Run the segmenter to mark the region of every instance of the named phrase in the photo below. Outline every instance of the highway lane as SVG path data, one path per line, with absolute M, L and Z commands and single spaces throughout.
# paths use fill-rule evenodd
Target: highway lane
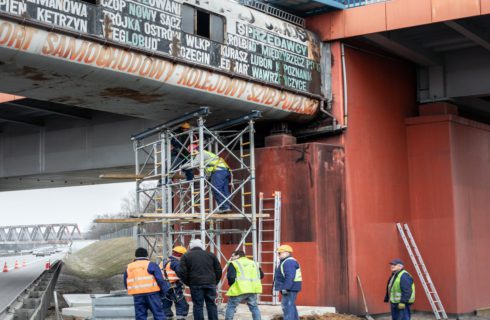
M 4 309 L 8 304 L 20 294 L 27 285 L 28 285 L 44 271 L 46 262 L 51 261 L 52 264 L 54 261 L 62 259 L 65 253 L 59 253 L 44 257 L 36 257 L 32 255 L 15 256 L 7 257 L 0 257 L 0 261 L 2 270 L 6 261 L 10 272 L 0 272 L 0 311 Z M 15 261 L 18 261 L 20 269 L 14 269 Z M 22 268 L 22 262 L 26 261 L 26 266 Z

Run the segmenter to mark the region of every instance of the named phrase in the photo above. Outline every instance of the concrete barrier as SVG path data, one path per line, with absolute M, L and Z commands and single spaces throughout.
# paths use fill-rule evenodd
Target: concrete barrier
M 57 280 L 62 264 L 59 260 L 52 268 L 43 272 L 39 277 L 29 284 L 17 298 L 9 304 L 9 306 L 0 312 L 0 320 L 9 320 L 13 319 L 18 320 L 41 320 L 46 318 Z

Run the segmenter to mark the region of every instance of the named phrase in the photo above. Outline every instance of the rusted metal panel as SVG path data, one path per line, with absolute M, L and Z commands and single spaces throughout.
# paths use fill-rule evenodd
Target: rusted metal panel
M 345 205 L 344 152 L 342 147 L 316 143 L 310 143 L 258 149 L 256 153 L 257 161 L 257 189 L 271 195 L 274 190 L 282 191 L 282 212 L 281 239 L 296 248 L 294 255 L 308 272 L 304 272 L 304 289 L 298 298 L 301 303 L 313 305 L 333 305 L 341 311 L 348 310 L 348 291 L 347 234 Z

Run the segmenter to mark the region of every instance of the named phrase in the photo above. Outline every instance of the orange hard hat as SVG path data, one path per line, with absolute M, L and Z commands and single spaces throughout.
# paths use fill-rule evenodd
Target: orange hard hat
M 292 253 L 293 251 L 292 247 L 288 245 L 281 245 L 277 250 L 278 253 L 284 252 L 288 252 Z
M 188 251 L 187 250 L 185 247 L 181 246 L 177 246 L 173 248 L 173 251 L 177 253 L 184 254 Z
M 185 122 L 181 124 L 180 127 L 180 128 L 185 129 L 190 129 L 191 127 L 190 123 L 189 122 Z

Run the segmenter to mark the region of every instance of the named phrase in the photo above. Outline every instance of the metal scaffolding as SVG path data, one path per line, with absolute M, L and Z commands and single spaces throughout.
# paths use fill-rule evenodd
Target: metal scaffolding
M 157 253 L 159 257 L 164 258 L 170 255 L 173 245 L 187 245 L 190 240 L 199 237 L 210 251 L 216 254 L 219 260 L 228 262 L 228 257 L 223 253 L 222 244 L 224 239 L 237 245 L 235 250 L 242 249 L 255 261 L 259 261 L 257 226 L 258 219 L 269 218 L 270 214 L 265 213 L 257 214 L 256 202 L 255 173 L 254 120 L 260 117 L 260 113 L 255 111 L 244 116 L 211 126 L 206 126 L 206 117 L 210 111 L 206 107 L 145 131 L 132 137 L 134 145 L 136 166 L 136 200 L 139 213 L 138 217 L 146 220 L 138 225 L 138 241 L 140 245 L 146 241 L 150 255 Z M 206 174 L 206 170 L 211 165 L 208 151 L 221 158 L 227 163 L 231 177 L 229 195 L 224 195 Z M 148 232 L 148 222 L 161 224 L 161 232 Z M 222 213 L 218 210 L 226 205 L 231 207 L 231 213 Z M 182 123 L 190 123 L 190 128 L 186 129 L 181 128 Z M 222 281 L 217 289 L 221 289 Z

